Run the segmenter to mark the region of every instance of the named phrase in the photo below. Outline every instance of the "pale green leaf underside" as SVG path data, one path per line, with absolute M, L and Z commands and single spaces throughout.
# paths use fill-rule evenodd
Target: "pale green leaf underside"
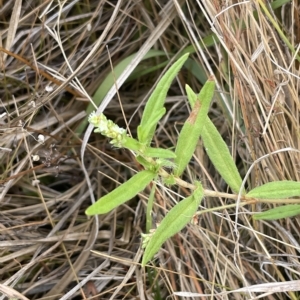
M 180 231 L 191 219 L 197 210 L 200 203 L 204 194 L 202 186 L 200 183 L 196 183 L 197 187 L 191 196 L 181 201 L 173 207 L 162 221 L 154 233 L 151 237 L 149 242 L 146 247 L 143 258 L 142 263 L 142 267 L 157 253 L 164 242 L 169 238 Z
M 127 181 L 108 194 L 100 198 L 97 202 L 92 205 L 85 211 L 86 215 L 94 215 L 107 213 L 113 209 L 124 203 L 132 198 L 145 189 L 146 186 L 153 180 L 156 175 L 155 173 L 147 170 L 145 170 L 136 174 L 131 178 Z
M 275 208 L 258 214 L 254 214 L 253 217 L 254 220 L 274 220 L 291 217 L 295 216 L 299 214 L 300 214 L 300 205 L 290 204 L 291 205 L 286 205 Z
M 159 158 L 163 158 L 168 159 L 175 158 L 176 156 L 174 152 L 170 150 L 167 149 L 157 148 L 146 147 L 143 151 L 142 154 L 146 157 Z
M 248 197 L 262 199 L 282 199 L 291 197 L 300 196 L 300 182 L 292 181 L 274 181 L 276 182 L 271 182 L 255 188 L 250 191 L 245 195 Z

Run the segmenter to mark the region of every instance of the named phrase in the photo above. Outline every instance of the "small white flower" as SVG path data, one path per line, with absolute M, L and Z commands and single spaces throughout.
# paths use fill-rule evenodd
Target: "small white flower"
M 106 133 L 108 130 L 108 126 L 107 122 L 102 121 L 101 120 L 97 126 L 99 128 L 100 132 Z
M 49 85 L 48 84 L 45 88 L 46 92 L 52 92 L 53 91 L 53 87 Z
M 40 159 L 39 155 L 32 155 L 32 160 L 35 161 L 39 161 Z
M 113 130 L 115 130 L 113 131 L 119 134 L 120 135 L 124 134 L 126 131 L 125 129 L 120 127 L 116 125 L 115 126 Z
M 43 144 L 45 140 L 45 139 L 44 135 L 40 134 L 38 136 L 38 142 Z
M 32 180 L 32 186 L 37 186 L 40 182 L 40 180 Z
M 97 127 L 98 121 L 99 123 L 99 118 L 97 116 L 95 112 L 92 112 L 89 116 L 88 120 L 90 123 L 96 127 Z
M 31 101 L 28 105 L 34 108 L 36 107 L 36 105 L 35 101 Z

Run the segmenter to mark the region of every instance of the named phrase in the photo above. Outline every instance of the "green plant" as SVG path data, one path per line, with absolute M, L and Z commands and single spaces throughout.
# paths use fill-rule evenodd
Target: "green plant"
M 92 113 L 89 118 L 89 122 L 96 127 L 95 132 L 99 132 L 105 136 L 109 137 L 113 146 L 129 149 L 135 153 L 137 161 L 146 169 L 140 172 L 108 194 L 104 196 L 86 210 L 87 215 L 105 214 L 132 198 L 140 192 L 151 182 L 159 178 L 166 185 L 174 185 L 188 187 L 191 191 L 191 195 L 178 203 L 169 211 L 156 230 L 150 230 L 151 218 L 151 213 L 156 187 L 154 183 L 150 194 L 146 214 L 146 223 L 147 233 L 142 235 L 145 250 L 142 262 L 143 267 L 152 258 L 166 240 L 178 232 L 189 223 L 195 214 L 200 214 L 208 211 L 197 211 L 203 197 L 221 196 L 233 199 L 241 199 L 240 206 L 260 202 L 269 203 L 271 198 L 274 203 L 279 199 L 300 195 L 300 182 L 284 181 L 266 184 L 260 187 L 255 188 L 248 193 L 243 188 L 243 182 L 226 144 L 216 128 L 207 115 L 215 88 L 214 78 L 210 77 L 198 95 L 194 93 L 190 87 L 186 85 L 186 92 L 192 111 L 180 131 L 174 152 L 166 149 L 150 147 L 158 123 L 166 111 L 164 105 L 167 92 L 173 80 L 187 59 L 189 54 L 185 54 L 170 68 L 162 78 L 147 102 L 140 124 L 137 129 L 137 139 L 129 137 L 126 131 L 107 119 L 103 114 L 99 115 Z M 188 165 L 196 148 L 200 137 L 202 138 L 205 149 L 211 161 L 224 180 L 232 190 L 233 194 L 222 194 L 204 189 L 200 181 L 196 181 L 191 184 L 184 181 L 180 178 Z M 254 215 L 254 219 L 275 219 L 281 217 L 288 217 L 299 213 L 299 205 L 286 205 L 263 213 Z M 168 167 L 169 173 L 164 169 Z M 216 210 L 225 208 L 217 207 Z M 225 206 L 230 207 L 238 204 Z

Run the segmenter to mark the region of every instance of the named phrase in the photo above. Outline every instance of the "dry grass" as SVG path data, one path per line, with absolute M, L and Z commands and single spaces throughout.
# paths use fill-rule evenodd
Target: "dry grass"
M 242 176 L 247 176 L 248 189 L 273 180 L 298 180 L 299 142 L 299 59 L 293 50 L 300 41 L 300 18 L 296 4 L 281 6 L 268 16 L 258 1 L 241 2 L 237 5 L 221 6 L 218 1 L 202 1 L 200 6 L 194 1 L 165 1 L 165 7 L 154 1 L 22 1 L 6 1 L 0 8 L 2 46 L 1 57 L 0 164 L 1 168 L 0 189 L 0 292 L 12 299 L 186 299 L 173 294 L 179 291 L 212 295 L 209 299 L 254 299 L 262 293 L 240 293 L 218 295 L 218 293 L 266 282 L 269 293 L 264 299 L 300 299 L 291 281 L 299 279 L 300 270 L 299 253 L 299 217 L 269 222 L 254 222 L 249 213 L 265 210 L 267 206 L 256 205 L 235 209 L 226 209 L 201 215 L 195 225 L 190 225 L 166 243 L 149 268 L 140 269 L 140 234 L 145 228 L 145 207 L 148 192 L 111 213 L 89 220 L 84 213 L 93 197 L 98 198 L 129 178 L 139 167 L 127 151 L 111 149 L 107 141 L 87 129 L 84 136 L 76 133 L 86 114 L 86 108 L 96 90 L 114 65 L 136 52 L 137 57 L 118 82 L 119 90 L 118 94 L 112 89 L 100 106 L 109 118 L 124 126 L 124 115 L 134 136 L 143 107 L 144 100 L 162 72 L 162 67 L 140 76 L 166 59 L 160 56 L 140 62 L 149 49 L 162 50 L 168 58 L 188 49 L 198 68 L 193 75 L 191 69 L 182 71 L 171 89 L 167 102 L 168 112 L 157 132 L 155 144 L 167 147 L 175 143 L 179 124 L 187 118 L 188 112 L 183 86 L 187 82 L 195 91 L 200 90 L 204 74 L 200 69 L 205 65 L 206 75 L 213 72 L 219 84 L 210 116 L 228 144 Z M 209 162 L 204 150 L 200 145 L 185 178 L 188 182 L 197 177 L 209 188 L 226 193 L 226 186 Z M 156 191 L 155 221 L 160 221 L 169 209 L 190 191 L 181 190 L 180 194 L 161 188 Z M 202 201 L 202 207 L 208 209 L 234 203 L 229 199 L 207 198 Z M 272 290 L 273 284 L 286 282 L 286 293 Z M 212 34 L 210 27 L 216 35 L 203 41 L 208 47 L 201 48 L 195 42 Z M 139 65 L 134 80 L 126 80 L 135 65 Z M 194 299 L 207 299 L 195 295 Z M 188 47 L 195 44 L 195 51 Z M 276 28 L 277 23 L 283 34 Z

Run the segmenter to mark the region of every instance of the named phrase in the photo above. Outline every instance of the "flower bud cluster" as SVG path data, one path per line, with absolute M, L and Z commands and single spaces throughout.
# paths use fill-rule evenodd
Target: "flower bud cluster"
M 125 129 L 121 128 L 112 121 L 107 119 L 105 115 L 103 114 L 98 115 L 94 112 L 93 111 L 90 115 L 88 120 L 90 124 L 91 124 L 96 127 L 97 127 L 94 132 L 98 132 L 107 137 L 113 139 L 109 142 L 113 145 L 117 147 L 122 147 L 123 144 L 127 137 L 127 134 Z

